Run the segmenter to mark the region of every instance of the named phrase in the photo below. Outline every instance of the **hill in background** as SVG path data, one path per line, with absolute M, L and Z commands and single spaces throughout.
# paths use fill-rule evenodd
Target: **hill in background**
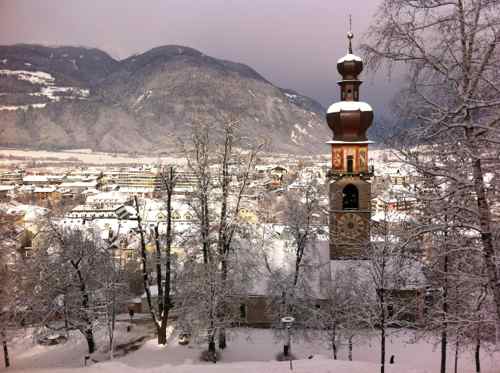
M 180 46 L 162 46 L 120 61 L 99 50 L 79 47 L 48 47 L 36 45 L 0 46 L 0 145 L 55 149 L 66 148 L 91 148 L 95 150 L 114 152 L 165 152 L 175 148 L 177 141 L 190 135 L 192 126 L 204 122 L 215 126 L 215 135 L 228 118 L 238 118 L 245 138 L 252 142 L 258 139 L 272 139 L 272 151 L 296 153 L 318 153 L 328 151 L 325 142 L 332 137 L 324 119 L 325 110 L 319 103 L 292 90 L 284 89 L 275 86 L 247 65 L 213 58 L 191 48 Z

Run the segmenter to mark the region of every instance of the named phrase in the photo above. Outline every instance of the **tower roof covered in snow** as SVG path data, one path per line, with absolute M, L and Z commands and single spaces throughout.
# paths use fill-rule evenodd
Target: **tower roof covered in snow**
M 357 142 L 362 141 L 367 141 L 366 132 L 372 123 L 373 117 L 373 111 L 370 105 L 359 101 L 359 87 L 363 81 L 358 79 L 359 74 L 363 71 L 363 62 L 361 58 L 353 54 L 352 45 L 353 34 L 350 30 L 347 35 L 348 41 L 348 53 L 337 61 L 337 70 L 342 76 L 342 80 L 338 82 L 341 88 L 341 101 L 332 104 L 327 111 L 327 122 L 333 133 L 335 141 Z

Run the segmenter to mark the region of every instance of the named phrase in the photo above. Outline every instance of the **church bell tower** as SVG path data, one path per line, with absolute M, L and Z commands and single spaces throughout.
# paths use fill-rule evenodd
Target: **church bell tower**
M 365 257 L 370 241 L 371 189 L 371 183 L 370 179 L 373 173 L 368 166 L 368 141 L 366 132 L 372 123 L 373 117 L 373 110 L 369 104 L 359 101 L 359 89 L 362 82 L 358 78 L 363 69 L 363 63 L 361 58 L 352 53 L 352 42 L 353 34 L 348 32 L 348 54 L 338 60 L 337 69 L 343 79 L 339 81 L 341 101 L 334 103 L 328 108 L 326 117 L 328 125 L 333 132 L 333 140 L 328 142 L 331 146 L 332 162 L 329 174 L 330 222 L 330 260 L 347 259 L 361 259 Z

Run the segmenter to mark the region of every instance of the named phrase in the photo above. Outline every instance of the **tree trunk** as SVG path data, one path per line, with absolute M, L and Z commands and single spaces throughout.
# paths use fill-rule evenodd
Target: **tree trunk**
M 215 340 L 215 336 L 212 332 L 209 337 L 208 352 L 208 358 L 214 363 L 216 363 L 216 353 Z
M 353 344 L 353 340 L 352 342 L 353 337 L 351 335 L 348 340 L 348 360 L 351 361 L 352 361 Z
M 474 187 L 477 198 L 477 203 L 480 220 L 481 238 L 483 249 L 483 254 L 489 285 L 492 291 L 495 303 L 497 331 L 500 329 L 500 280 L 495 261 L 495 252 L 492 239 L 491 224 L 491 216 L 490 209 L 486 195 L 483 176 L 483 172 L 480 158 L 473 161 L 473 171 Z M 499 343 L 500 337 L 497 332 L 497 344 Z M 471 136 L 469 131 L 467 135 Z
M 111 319 L 109 329 L 109 342 L 110 360 L 114 360 L 114 334 L 116 323 L 116 306 L 115 289 L 113 289 L 112 303 L 111 312 Z
M 229 179 L 229 173 L 228 164 L 232 151 L 232 139 L 233 141 L 232 127 L 225 127 L 225 139 L 222 163 L 222 184 L 221 182 L 222 196 L 218 236 L 218 245 L 219 259 L 221 263 L 221 277 L 222 293 L 226 293 L 227 279 L 227 263 L 226 259 L 229 252 L 228 232 L 229 228 L 227 223 L 228 211 Z M 226 349 L 226 335 L 224 325 L 219 328 L 218 344 L 220 349 Z M 222 299 L 221 309 L 223 313 L 226 305 L 226 299 Z
M 380 359 L 381 365 L 381 373 L 384 373 L 385 371 L 385 341 L 385 328 L 383 325 L 381 328 L 381 354 Z
M 447 347 L 447 331 L 445 327 L 444 327 L 441 334 L 441 356 L 440 373 L 446 373 L 446 367 Z
M 166 334 L 166 322 L 165 324 L 162 322 L 159 327 L 158 330 L 158 334 L 157 343 L 160 345 L 166 345 L 167 341 Z
M 165 311 L 166 306 L 164 303 L 164 297 L 162 280 L 161 259 L 161 248 L 159 234 L 159 228 L 157 223 L 154 229 L 155 238 L 156 256 L 156 273 L 158 293 L 157 296 L 158 314 L 157 337 L 157 343 L 160 345 L 166 345 L 166 323 L 163 322 L 163 315 Z
M 200 218 L 201 230 L 202 247 L 203 255 L 203 263 L 208 264 L 210 257 L 209 229 L 210 223 L 208 215 L 209 214 L 207 197 L 202 193 L 201 210 L 201 220 Z
M 71 261 L 71 263 L 76 272 L 79 281 L 79 285 L 82 303 L 82 309 L 85 314 L 84 321 L 86 322 L 87 326 L 83 333 L 86 339 L 88 346 L 88 353 L 91 354 L 95 351 L 95 343 L 94 339 L 92 321 L 86 313 L 89 309 L 89 295 L 86 289 L 86 283 L 83 276 L 79 266 L 79 262 Z
M 225 294 L 226 291 L 227 277 L 227 263 L 225 258 L 227 254 L 226 248 L 224 244 L 224 252 L 222 253 L 221 268 L 221 276 L 222 290 Z M 227 347 L 226 332 L 225 328 L 226 327 L 222 326 L 219 328 L 218 343 L 220 349 L 224 349 Z M 226 308 L 226 299 L 222 299 L 221 307 L 223 313 Z M 221 315 L 221 319 L 225 315 Z
M 458 369 L 458 357 L 459 347 L 459 343 L 458 334 L 456 338 L 455 351 L 454 368 L 454 373 L 457 373 Z
M 219 329 L 218 344 L 220 349 L 224 349 L 227 347 L 226 338 L 226 334 L 224 326 Z
M 145 290 L 148 307 L 157 332 L 159 331 L 159 324 L 155 314 L 154 308 L 152 303 L 152 299 L 149 284 L 149 280 L 147 264 L 147 258 L 146 243 L 142 226 L 141 218 L 140 217 L 140 213 L 137 196 L 134 196 L 135 211 L 136 211 L 138 225 L 140 238 L 141 267 L 141 271 L 142 273 L 144 290 Z
M 93 332 L 92 328 L 88 328 L 84 331 L 84 335 L 88 346 L 88 354 L 93 354 L 91 353 L 95 352 L 95 344 Z
M 167 327 L 169 312 L 171 305 L 171 300 L 170 296 L 171 290 L 171 248 L 173 240 L 172 225 L 172 197 L 176 182 L 175 173 L 173 167 L 170 167 L 168 175 L 164 180 L 165 186 L 167 190 L 167 222 L 166 235 L 165 258 L 165 282 L 163 291 L 157 295 L 163 297 L 162 306 L 162 310 L 159 315 L 160 323 L 158 330 L 158 344 L 166 345 L 167 341 L 166 329 Z M 155 235 L 159 236 L 157 232 L 158 227 L 156 227 Z M 158 273 L 161 273 L 161 265 Z
M 475 359 L 476 373 L 480 373 L 480 339 L 478 338 L 476 342 L 475 355 Z
M 443 266 L 444 277 L 443 294 L 443 303 L 442 307 L 443 313 L 443 321 L 441 337 L 441 360 L 440 373 L 446 373 L 447 344 L 447 313 L 448 305 L 447 301 L 448 283 L 447 273 L 448 269 L 448 256 L 449 255 L 445 254 Z
M 331 341 L 332 347 L 332 351 L 334 360 L 337 360 L 337 354 L 336 337 L 336 330 L 335 323 L 332 327 L 332 337 Z
M 156 270 L 157 288 L 157 292 L 158 290 L 157 296 L 158 314 L 160 319 L 163 313 L 164 309 L 163 296 L 162 272 L 161 263 L 161 248 L 159 230 L 158 224 L 156 224 L 154 228 L 155 247 L 156 251 Z
M 385 310 L 384 291 L 383 287 L 380 291 L 381 311 L 381 341 L 380 362 L 381 366 L 380 371 L 381 373 L 385 373 L 385 350 L 386 346 L 385 345 L 386 340 L 385 335 Z
M 8 347 L 6 336 L 4 331 L 2 329 L 1 337 L 2 335 L 2 340 L 4 356 L 4 362 L 5 368 L 11 367 L 10 366 L 10 361 Z
M 65 333 L 68 338 L 69 335 L 69 331 L 68 314 L 66 300 L 66 293 L 65 293 L 63 298 L 64 322 L 65 329 Z
M 113 360 L 114 358 L 114 336 L 112 331 L 109 340 L 109 354 L 110 360 Z

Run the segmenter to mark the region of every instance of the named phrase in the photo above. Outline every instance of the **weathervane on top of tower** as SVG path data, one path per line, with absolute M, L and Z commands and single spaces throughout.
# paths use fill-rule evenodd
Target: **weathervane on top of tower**
M 348 40 L 348 53 L 351 54 L 352 54 L 352 42 L 351 42 L 354 36 L 352 32 L 352 17 L 353 16 L 349 15 L 349 30 L 347 34 Z

